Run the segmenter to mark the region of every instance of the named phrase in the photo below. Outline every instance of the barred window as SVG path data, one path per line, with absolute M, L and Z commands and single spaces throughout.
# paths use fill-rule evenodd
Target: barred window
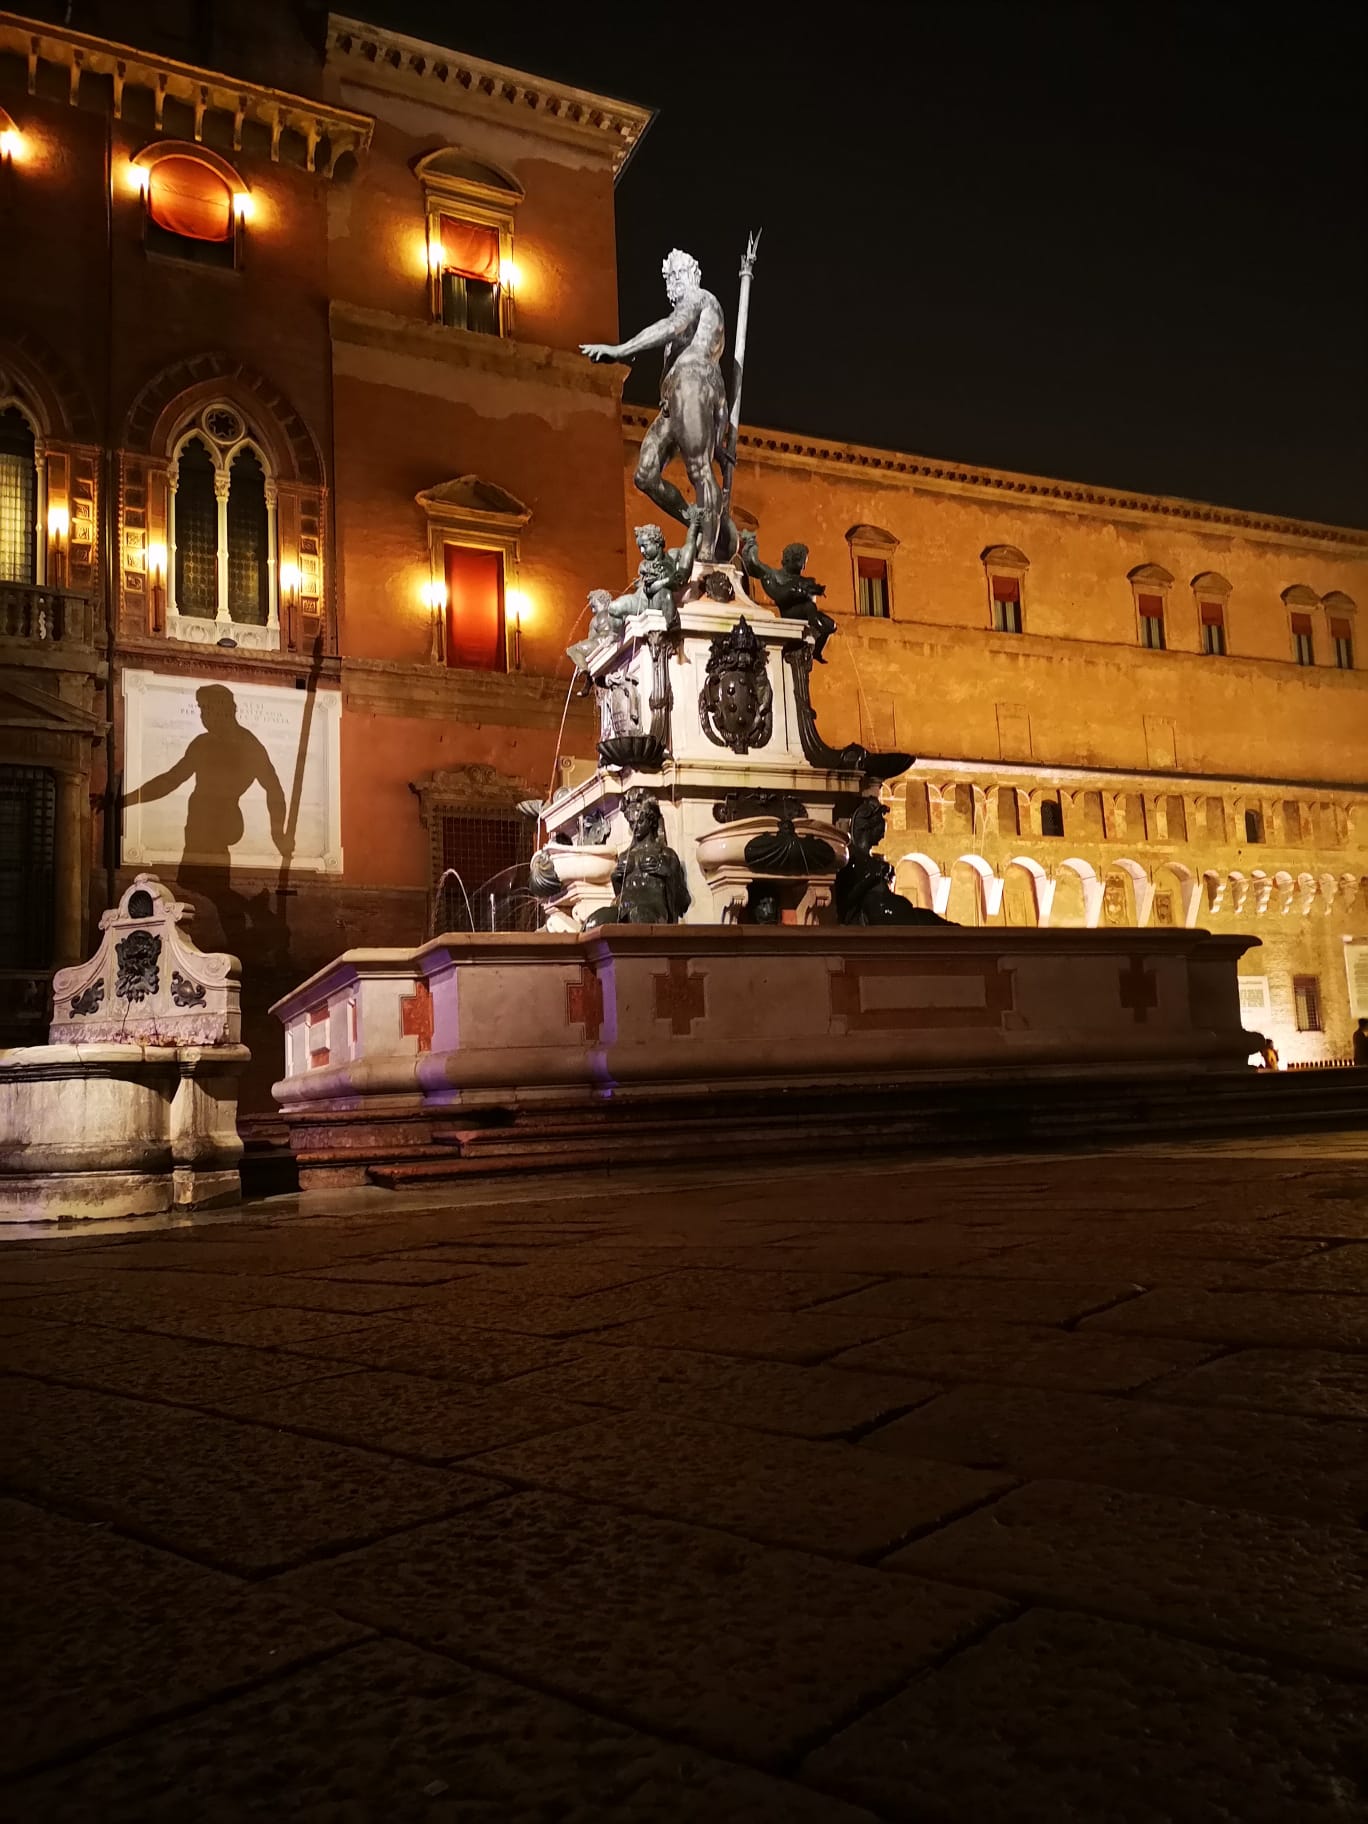
M 36 453 L 34 432 L 24 415 L 13 405 L 0 412 L 0 581 L 25 584 L 36 582 Z
M 440 813 L 434 857 L 438 869 L 434 885 L 434 921 L 436 930 L 480 930 L 536 928 L 536 914 L 527 891 L 525 868 L 531 856 L 536 825 L 519 815 L 454 811 Z
M 0 951 L 8 968 L 41 970 L 52 964 L 56 789 L 54 775 L 46 769 L 26 766 L 0 765 Z

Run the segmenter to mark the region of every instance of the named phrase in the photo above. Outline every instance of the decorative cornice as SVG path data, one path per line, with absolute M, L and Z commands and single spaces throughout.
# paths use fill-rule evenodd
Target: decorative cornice
M 296 132 L 304 139 L 304 167 L 315 171 L 319 146 L 327 145 L 325 172 L 331 178 L 343 153 L 362 154 L 369 148 L 374 121 L 368 116 L 162 57 L 127 45 L 7 13 L 0 13 L 0 53 L 10 53 L 26 61 L 28 93 L 36 94 L 39 63 L 48 63 L 67 71 L 69 103 L 77 104 L 83 72 L 111 77 L 114 118 L 122 119 L 125 92 L 129 87 L 147 90 L 152 95 L 157 134 L 161 134 L 165 101 L 168 96 L 193 110 L 193 140 L 203 142 L 206 117 L 218 114 L 230 122 L 233 151 L 241 151 L 243 122 L 252 121 L 270 129 L 270 161 L 279 162 L 283 134 Z
M 857 472 L 867 479 L 893 486 L 906 481 L 926 490 L 975 497 L 1007 498 L 1024 506 L 1184 525 L 1195 531 L 1234 531 L 1265 539 L 1334 548 L 1368 558 L 1368 530 L 1246 512 L 1198 501 L 1087 487 L 1077 483 L 933 459 L 830 440 L 742 426 L 739 434 L 738 455 L 762 463 L 837 476 Z M 628 442 L 640 442 L 654 414 L 638 406 L 623 408 L 624 433 Z
M 396 314 L 335 301 L 330 305 L 329 320 L 333 341 L 410 356 L 497 374 L 505 378 L 538 381 L 616 401 L 626 374 L 623 368 L 592 363 L 577 354 L 541 345 L 406 318 Z
M 432 101 L 464 112 L 473 107 L 514 127 L 522 125 L 599 149 L 610 159 L 614 173 L 619 175 L 654 116 L 649 109 L 540 78 L 342 16 L 328 16 L 327 63 L 340 78 Z

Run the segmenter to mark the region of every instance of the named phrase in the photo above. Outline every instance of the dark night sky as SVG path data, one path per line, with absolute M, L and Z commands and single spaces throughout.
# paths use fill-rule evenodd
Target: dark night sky
M 698 7 L 716 31 L 691 29 L 680 6 L 509 8 L 503 20 L 436 0 L 356 0 L 357 11 L 398 31 L 660 109 L 617 193 L 623 335 L 662 313 L 659 260 L 676 243 L 696 254 L 733 323 L 738 261 L 749 225 L 765 229 L 753 300 L 743 417 L 749 422 L 949 458 L 1362 526 L 1368 525 L 1368 125 L 1361 79 L 1368 36 L 1349 10 L 1323 6 L 953 4 L 835 6 L 807 31 L 804 6 Z M 658 370 L 645 363 L 627 396 L 651 400 Z

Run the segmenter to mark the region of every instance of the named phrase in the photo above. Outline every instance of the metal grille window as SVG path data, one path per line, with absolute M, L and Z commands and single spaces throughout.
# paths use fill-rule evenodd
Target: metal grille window
M 180 452 L 174 508 L 175 556 L 175 607 L 180 615 L 214 619 L 218 604 L 218 518 L 214 462 L 203 443 L 195 437 Z
M 0 412 L 0 581 L 32 585 L 36 580 L 35 559 L 36 469 L 34 432 L 21 412 L 12 406 Z
M 268 524 L 264 470 L 254 450 L 242 448 L 232 462 L 227 512 L 229 615 L 234 622 L 265 625 L 268 617 Z
M 535 912 L 526 889 L 525 867 L 531 857 L 535 825 L 518 814 L 454 812 L 440 814 L 435 848 L 434 920 L 437 930 L 476 930 L 534 928 Z
M 52 961 L 56 789 L 54 775 L 44 768 L 0 765 L 0 953 L 7 968 L 46 969 Z
M 1323 1030 L 1319 992 L 1318 978 L 1311 976 L 1295 976 L 1292 981 L 1296 1021 L 1296 1027 L 1299 1032 L 1319 1032 Z

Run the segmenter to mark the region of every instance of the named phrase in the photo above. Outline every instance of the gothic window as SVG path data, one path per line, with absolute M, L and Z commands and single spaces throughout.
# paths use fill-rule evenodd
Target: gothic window
M 1308 613 L 1302 612 L 1293 612 L 1290 617 L 1290 625 L 1294 658 L 1297 665 L 1305 667 L 1313 666 L 1315 662 L 1312 616 Z
M 259 443 L 236 407 L 220 401 L 200 411 L 196 422 L 176 446 L 169 476 L 167 541 L 171 554 L 166 629 L 173 637 L 274 650 L 280 645 L 276 525 L 277 488 Z
M 180 451 L 174 509 L 175 585 L 175 610 L 178 615 L 213 619 L 217 612 L 218 584 L 218 512 L 215 490 L 215 464 L 205 442 L 193 436 Z
M 36 437 L 28 418 L 14 404 L 0 408 L 0 582 L 31 584 L 37 581 L 37 543 L 36 536 L 37 490 Z
M 227 511 L 228 563 L 228 606 L 232 621 L 265 626 L 268 615 L 268 521 L 265 490 L 265 473 L 257 453 L 249 446 L 244 446 L 232 460 Z

